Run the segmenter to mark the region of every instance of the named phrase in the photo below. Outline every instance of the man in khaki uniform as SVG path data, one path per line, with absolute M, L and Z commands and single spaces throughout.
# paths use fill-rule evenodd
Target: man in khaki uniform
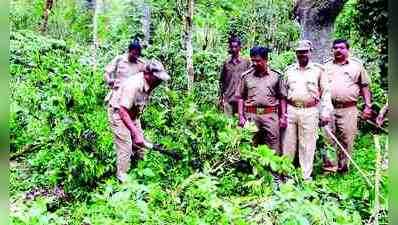
M 151 60 L 145 67 L 144 71 L 128 78 L 121 84 L 120 91 L 120 97 L 114 106 L 113 104 L 109 112 L 111 125 L 114 137 L 117 155 L 117 178 L 123 182 L 126 180 L 126 175 L 130 165 L 130 159 L 133 154 L 138 154 L 139 158 L 142 158 L 144 153 L 142 148 L 146 146 L 140 123 L 139 117 L 147 103 L 148 105 L 149 96 L 153 89 L 157 87 L 161 82 L 170 79 L 169 75 L 166 73 L 162 64 L 155 60 Z
M 342 39 L 338 39 L 333 42 L 333 49 L 334 59 L 325 64 L 326 73 L 330 81 L 331 89 L 331 96 L 334 109 L 332 116 L 332 121 L 328 126 L 349 154 L 351 155 L 355 137 L 357 132 L 357 125 L 358 111 L 356 105 L 359 95 L 363 95 L 365 106 L 363 113 L 363 118 L 366 119 L 370 118 L 372 114 L 371 103 L 371 94 L 369 88 L 370 80 L 361 62 L 357 59 L 349 57 L 349 45 L 347 41 Z M 324 170 L 328 171 L 332 171 L 347 172 L 349 165 L 348 157 L 338 147 L 338 152 L 337 156 L 338 160 L 337 167 L 325 156 L 325 161 Z
M 239 93 L 240 82 L 242 73 L 249 69 L 250 65 L 250 61 L 240 56 L 241 44 L 240 40 L 235 37 L 229 39 L 229 52 L 231 55 L 224 63 L 221 70 L 220 79 L 220 90 L 219 105 L 222 110 L 228 115 L 232 115 L 237 112 L 237 101 L 236 97 Z
M 238 105 L 239 125 L 243 127 L 247 120 L 255 122 L 255 123 L 259 130 L 254 137 L 254 145 L 262 144 L 266 144 L 278 154 L 280 153 L 280 145 L 279 122 L 278 110 L 280 94 L 279 92 L 280 74 L 269 68 L 267 64 L 268 56 L 268 49 L 263 47 L 254 47 L 250 50 L 250 54 L 253 67 L 242 74 L 241 86 L 238 101 Z
M 317 129 L 319 122 L 322 127 L 330 121 L 330 113 L 332 109 L 329 84 L 324 69 L 321 65 L 314 63 L 310 61 L 311 49 L 312 43 L 307 40 L 301 40 L 296 49 L 296 54 L 298 62 L 288 67 L 282 79 L 281 86 L 281 112 L 280 123 L 281 127 L 286 129 L 282 136 L 282 149 L 283 155 L 287 155 L 292 161 L 297 151 L 299 156 L 299 163 L 303 171 L 303 176 L 305 180 L 312 180 L 311 175 L 313 168 L 313 163 L 316 146 L 317 133 Z
M 109 93 L 105 98 L 105 103 L 111 105 L 118 101 L 119 95 L 119 87 L 122 82 L 129 77 L 136 74 L 144 69 L 145 63 L 140 57 L 141 53 L 141 46 L 138 40 L 134 40 L 134 41 L 130 43 L 128 49 L 128 53 L 123 54 L 115 57 L 105 68 L 104 79 L 107 85 L 110 89 Z

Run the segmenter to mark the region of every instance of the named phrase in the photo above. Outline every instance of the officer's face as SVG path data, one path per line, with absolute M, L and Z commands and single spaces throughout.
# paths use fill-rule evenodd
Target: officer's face
M 251 58 L 252 64 L 257 72 L 262 72 L 266 71 L 267 67 L 267 60 L 262 58 L 261 56 L 252 56 Z
M 239 43 L 237 42 L 231 42 L 229 45 L 229 53 L 232 55 L 238 55 L 240 51 L 241 47 Z
M 335 59 L 346 59 L 348 57 L 349 51 L 345 43 L 338 43 L 334 44 L 332 49 Z
M 308 62 L 310 58 L 310 51 L 308 50 L 300 50 L 296 51 L 296 53 L 297 59 L 300 65 L 306 65 Z
M 129 60 L 131 62 L 136 62 L 138 58 L 140 55 L 140 53 L 138 49 L 134 49 L 130 50 L 128 54 Z

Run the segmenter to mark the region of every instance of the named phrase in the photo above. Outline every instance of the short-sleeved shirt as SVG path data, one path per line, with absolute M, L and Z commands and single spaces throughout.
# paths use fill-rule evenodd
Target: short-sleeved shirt
M 246 59 L 241 57 L 240 56 L 236 62 L 230 57 L 224 63 L 221 70 L 220 81 L 220 85 L 221 93 L 225 100 L 225 101 L 229 102 L 233 100 L 239 92 L 240 83 L 241 79 L 241 75 L 250 68 L 251 63 L 249 59 Z
M 297 63 L 292 65 L 288 67 L 281 81 L 281 95 L 288 100 L 296 102 L 310 102 L 316 100 L 320 101 L 321 107 L 322 115 L 328 116 L 333 109 L 330 96 L 330 88 L 329 81 L 325 73 L 325 70 L 322 65 L 310 62 L 305 68 L 300 68 Z
M 109 82 L 110 79 L 114 79 L 115 81 L 111 91 L 105 98 L 106 103 L 109 100 L 110 105 L 116 105 L 119 97 L 118 89 L 121 83 L 128 78 L 144 70 L 145 66 L 145 60 L 138 58 L 137 62 L 133 63 L 128 60 L 128 53 L 121 55 L 114 58 L 105 68 L 106 77 L 105 78 L 106 82 Z
M 268 68 L 265 75 L 260 75 L 255 71 L 256 70 L 252 68 L 242 74 L 242 78 L 240 90 L 240 96 L 244 101 L 246 106 L 275 106 L 279 104 L 280 92 L 279 86 L 280 82 L 280 74 L 275 71 Z
M 359 60 L 351 58 L 347 60 L 347 63 L 343 64 L 337 64 L 332 60 L 328 62 L 324 65 L 326 70 L 327 75 L 331 85 L 331 96 L 332 100 L 341 102 L 345 102 L 356 101 L 360 93 L 360 89 L 362 86 L 366 86 L 370 84 L 370 79 L 367 73 L 362 64 Z
M 109 74 L 114 76 L 113 79 L 119 79 L 120 81 L 121 82 L 132 75 L 133 75 L 144 70 L 145 66 L 145 61 L 139 57 L 136 62 L 130 62 L 128 59 L 128 54 L 126 53 L 115 57 L 105 68 L 105 73 Z
M 130 111 L 128 112 L 133 112 L 137 115 L 140 115 L 148 103 L 149 99 L 149 85 L 146 80 L 145 81 L 143 71 L 135 75 L 128 78 L 121 84 L 120 91 L 120 97 L 118 103 L 115 107 L 116 108 L 124 107 Z

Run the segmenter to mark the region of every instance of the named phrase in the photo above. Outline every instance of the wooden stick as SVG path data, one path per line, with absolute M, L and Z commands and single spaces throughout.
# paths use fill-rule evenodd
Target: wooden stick
M 324 129 L 326 132 L 333 140 L 339 147 L 347 157 L 358 170 L 361 174 L 365 180 L 368 184 L 369 186 L 373 186 L 367 177 L 368 175 L 361 169 L 360 168 L 348 153 L 346 150 L 338 140 L 335 136 L 329 129 L 329 127 L 325 126 Z

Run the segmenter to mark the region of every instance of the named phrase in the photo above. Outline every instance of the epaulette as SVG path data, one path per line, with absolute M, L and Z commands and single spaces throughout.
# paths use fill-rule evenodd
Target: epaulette
M 363 64 L 362 60 L 359 59 L 354 57 L 349 57 L 349 60 L 353 61 L 360 64 L 360 65 L 364 65 Z
M 243 78 L 248 75 L 254 72 L 255 68 L 254 67 L 250 67 L 250 68 L 241 74 L 241 78 Z
M 318 63 L 312 63 L 314 66 L 320 68 L 323 72 L 325 69 L 326 68 L 322 65 Z
M 142 58 L 137 58 L 137 61 L 142 63 L 145 64 L 147 60 L 146 60 Z
M 287 71 L 297 66 L 297 65 L 298 64 L 294 63 L 289 65 L 284 69 L 284 72 L 282 73 L 286 74 Z
M 279 76 L 282 76 L 282 73 L 272 68 L 269 69 L 274 72 Z

